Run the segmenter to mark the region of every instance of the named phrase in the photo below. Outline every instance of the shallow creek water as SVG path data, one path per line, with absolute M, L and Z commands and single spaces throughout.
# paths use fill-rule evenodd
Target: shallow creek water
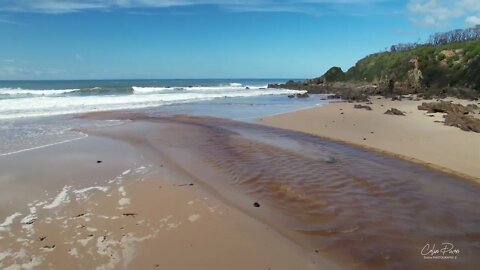
M 258 125 L 214 118 L 206 118 L 182 116 L 168 117 L 153 117 L 130 115 L 131 124 L 107 130 L 97 130 L 90 133 L 120 139 L 143 147 L 153 155 L 160 155 L 186 174 L 208 187 L 229 203 L 270 225 L 310 251 L 326 255 L 342 263 L 346 268 L 365 269 L 480 269 L 480 190 L 478 184 L 436 171 L 424 166 L 310 135 Z

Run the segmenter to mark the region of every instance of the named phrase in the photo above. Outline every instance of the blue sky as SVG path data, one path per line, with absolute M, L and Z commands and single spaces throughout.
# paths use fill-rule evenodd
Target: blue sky
M 230 1 L 206 0 L 0 0 L 0 79 L 106 79 L 151 78 L 307 78 L 320 75 L 333 65 L 347 69 L 363 56 L 380 51 L 392 44 L 425 40 L 431 33 L 480 24 L 480 0 L 461 0 L 455 1 L 433 0 L 297 0 L 236 0 Z

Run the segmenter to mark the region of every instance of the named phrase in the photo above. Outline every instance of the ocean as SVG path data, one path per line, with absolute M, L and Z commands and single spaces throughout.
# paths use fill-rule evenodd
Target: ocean
M 76 114 L 89 112 L 117 110 L 138 110 L 148 114 L 181 114 L 213 116 L 245 121 L 249 121 L 257 117 L 292 111 L 325 103 L 323 95 L 316 95 L 306 99 L 288 99 L 287 95 L 298 93 L 298 91 L 283 89 L 267 89 L 268 84 L 286 82 L 281 79 L 171 79 L 167 80 L 69 80 L 47 81 L 0 81 L 0 155 L 5 155 L 79 138 L 79 134 L 70 130 L 95 125 L 99 126 L 121 124 L 116 121 L 101 121 L 97 123 L 76 118 Z

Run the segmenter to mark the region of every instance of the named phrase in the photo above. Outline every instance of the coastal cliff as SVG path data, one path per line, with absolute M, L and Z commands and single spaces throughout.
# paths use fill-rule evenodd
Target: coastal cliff
M 326 73 L 319 77 L 301 82 L 290 81 L 284 84 L 268 86 L 272 88 L 285 88 L 306 90 L 310 93 L 336 93 L 347 97 L 357 96 L 378 94 L 386 96 L 408 94 L 418 94 L 425 97 L 440 96 L 453 96 L 461 98 L 476 99 L 480 96 L 480 26 L 436 34 L 431 36 L 428 42 L 420 44 L 416 43 L 393 45 L 388 51 L 372 54 L 361 59 L 352 67 L 345 72 L 339 67 L 332 67 Z

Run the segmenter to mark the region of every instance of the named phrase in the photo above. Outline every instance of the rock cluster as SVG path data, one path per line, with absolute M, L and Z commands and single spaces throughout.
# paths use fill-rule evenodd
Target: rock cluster
M 473 116 L 469 115 L 458 114 L 452 113 L 450 113 L 445 116 L 445 125 L 450 126 L 454 126 L 459 128 L 465 131 L 471 131 L 475 132 L 480 133 L 480 119 L 474 118 Z
M 468 114 L 470 113 L 474 113 L 474 110 L 478 109 L 478 105 L 472 104 L 465 106 L 458 104 L 454 104 L 450 102 L 441 101 L 439 102 L 423 103 L 417 108 L 420 110 L 425 110 L 429 113 L 446 113 L 445 117 L 444 115 L 445 120 L 444 124 L 448 126 L 454 126 L 459 128 L 465 131 L 471 131 L 475 132 L 480 133 L 480 119 L 474 117 Z

